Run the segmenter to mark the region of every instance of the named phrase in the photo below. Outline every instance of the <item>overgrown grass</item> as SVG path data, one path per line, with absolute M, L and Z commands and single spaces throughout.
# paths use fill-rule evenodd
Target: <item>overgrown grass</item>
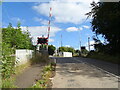
M 2 84 L 1 88 L 17 88 L 16 84 L 15 86 L 14 84 L 15 78 L 11 77 L 8 79 L 2 79 Z
M 26 63 L 19 66 L 17 66 L 15 72 L 16 70 L 16 76 L 23 72 L 25 69 L 32 65 L 38 63 L 36 64 L 41 63 L 48 63 L 49 59 L 47 55 L 42 55 L 42 54 L 37 52 L 38 53 L 34 54 L 34 56 L 29 60 L 30 61 Z M 36 83 L 36 87 L 38 84 L 39 83 Z M 40 86 L 39 87 L 40 89 Z
M 43 68 L 42 75 L 41 79 L 37 81 L 35 85 L 32 86 L 32 88 L 51 88 L 51 83 L 50 85 L 51 81 L 49 78 L 51 78 L 53 75 L 53 71 L 55 71 L 55 66 L 57 65 L 53 62 Z
M 49 55 L 47 54 L 43 54 L 38 52 L 37 51 L 31 60 L 32 65 L 33 64 L 38 63 L 48 63 L 49 61 Z
M 11 77 L 10 75 L 10 78 L 2 79 L 2 84 L 1 88 L 19 88 L 14 84 L 16 79 L 15 77 L 21 73 L 28 67 L 31 65 L 31 62 L 28 62 L 26 63 L 15 67 L 15 75 L 14 73 Z
M 10 78 L 4 79 L 2 79 L 2 86 L 1 84 L 0 88 L 18 88 L 15 84 L 14 86 L 15 79 L 16 81 L 16 76 L 23 72 L 25 69 L 34 64 L 39 63 L 47 63 L 45 64 L 49 63 L 49 60 L 48 55 L 43 55 L 39 53 L 36 53 L 31 60 L 28 60 L 30 61 L 26 63 L 15 67 L 15 71 L 13 75 L 10 76 Z M 47 68 L 46 66 L 46 69 L 49 69 L 49 67 Z M 46 71 L 45 69 L 44 71 Z M 41 81 L 40 80 L 40 82 L 41 82 Z M 36 83 L 36 85 L 37 85 L 37 84 Z
M 18 75 L 24 71 L 24 70 L 30 66 L 31 66 L 31 61 L 29 61 L 26 63 L 15 67 L 15 74 Z
M 93 52 L 87 55 L 88 58 L 92 58 L 95 59 L 109 62 L 118 64 L 120 59 L 120 56 L 118 55 L 114 56 L 102 53 Z
M 49 61 L 48 55 L 42 55 L 42 54 L 37 52 L 37 53 L 33 55 L 33 56 L 27 63 L 17 66 L 15 70 L 15 73 L 18 74 L 22 73 L 22 71 L 25 71 L 23 70 L 30 66 L 37 63 L 48 63 Z

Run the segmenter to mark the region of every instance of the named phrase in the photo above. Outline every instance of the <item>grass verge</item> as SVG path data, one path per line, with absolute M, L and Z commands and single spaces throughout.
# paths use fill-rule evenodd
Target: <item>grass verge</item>
M 34 64 L 39 63 L 47 63 L 49 60 L 48 55 L 43 55 L 39 53 L 36 53 L 31 60 L 30 60 L 26 63 L 15 67 L 15 73 L 13 75 L 12 74 L 10 78 L 0 80 L 2 81 L 2 85 L 1 83 L 0 88 L 20 88 L 15 85 L 16 76 L 21 74 L 25 69 Z
M 2 78 L 2 88 L 17 88 L 16 84 L 15 86 L 14 84 L 15 78 L 11 77 L 9 79 L 5 79 L 3 80 Z
M 13 74 L 10 78 L 2 79 L 2 86 L 0 87 L 5 88 L 19 88 L 14 84 L 15 82 L 17 74 L 18 75 L 21 73 L 27 68 L 31 65 L 31 62 L 28 62 L 26 63 L 15 67 L 15 74 Z
M 117 55 L 115 56 L 110 55 L 101 53 L 96 53 L 94 52 L 89 54 L 88 53 L 87 58 L 91 58 L 95 59 L 109 62 L 113 63 L 118 64 L 120 59 L 120 56 Z
M 52 87 L 52 83 L 50 78 L 54 77 L 55 75 L 55 70 L 56 64 L 53 62 L 51 62 L 51 63 L 47 65 L 43 68 L 42 75 L 40 79 L 41 80 L 36 80 L 36 83 L 31 87 L 34 88 L 51 88 Z
M 15 70 L 15 74 L 18 75 L 24 71 L 24 70 L 30 66 L 31 66 L 31 61 L 30 61 L 26 63 L 18 66 L 16 66 Z

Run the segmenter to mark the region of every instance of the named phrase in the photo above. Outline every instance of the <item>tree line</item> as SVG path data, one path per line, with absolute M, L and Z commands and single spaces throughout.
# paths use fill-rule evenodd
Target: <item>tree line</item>
M 98 51 L 96 52 L 108 53 L 106 54 L 115 55 L 120 55 L 120 24 L 119 26 L 120 22 L 120 2 L 100 2 L 96 3 L 95 2 L 91 3 L 91 8 L 92 8 L 90 12 L 86 14 L 89 18 L 91 15 L 92 19 L 91 23 L 92 25 L 92 31 L 95 32 L 96 36 L 93 37 L 94 41 L 95 39 L 96 44 L 94 45 L 96 50 Z M 104 43 L 102 43 L 98 37 L 98 35 L 102 35 L 102 38 L 103 36 L 106 42 Z
M 57 54 L 59 52 L 72 52 L 72 54 L 76 54 L 79 55 L 80 54 L 80 50 L 76 50 L 72 47 L 68 47 L 62 46 L 63 47 L 59 47 L 57 50 Z M 49 55 L 53 55 L 55 53 L 56 47 L 52 45 L 48 45 L 48 51 Z M 83 52 L 84 52 L 84 51 L 83 50 Z

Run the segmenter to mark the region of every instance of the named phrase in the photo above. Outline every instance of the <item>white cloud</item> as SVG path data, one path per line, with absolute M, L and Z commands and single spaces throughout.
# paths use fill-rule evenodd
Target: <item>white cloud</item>
M 36 21 L 44 25 L 48 25 L 48 20 L 43 19 L 37 17 L 33 18 L 34 20 L 35 21 Z
M 26 21 L 23 19 L 21 19 L 17 17 L 13 17 L 12 19 L 11 17 L 11 21 L 15 23 L 20 22 L 22 24 Z
M 35 17 L 34 16 L 33 20 L 39 22 L 43 21 L 42 20 L 41 18 Z
M 84 29 L 82 27 L 78 28 L 74 27 L 68 27 L 66 30 L 66 31 L 71 32 L 82 30 Z
M 85 14 L 89 12 L 91 10 L 90 6 L 91 8 L 90 3 L 94 0 L 54 0 L 56 1 L 52 1 L 49 3 L 43 3 L 33 6 L 34 11 L 35 10 L 40 14 L 47 16 L 49 15 L 49 8 L 51 5 L 52 9 L 52 15 L 55 19 L 55 22 L 65 23 L 69 23 L 67 22 L 77 24 L 84 22 L 84 21 L 87 17 Z M 95 0 L 93 1 L 97 1 L 99 0 Z
M 47 37 L 48 31 L 47 30 L 47 26 L 31 26 L 33 27 L 28 27 L 28 30 L 30 33 L 32 38 L 33 36 L 33 41 L 35 45 L 37 41 L 37 37 L 41 37 L 43 34 L 46 38 Z M 54 37 L 57 32 L 62 30 L 60 28 L 51 26 L 50 37 L 52 37 Z M 26 27 L 21 27 L 22 29 L 22 31 L 26 31 L 27 29 Z M 49 41 L 50 42 L 55 42 L 53 41 L 55 40 L 50 38 Z
M 65 30 L 69 32 L 78 31 L 78 28 L 74 27 L 70 27 Z
M 49 42 L 54 42 L 54 39 L 49 38 Z
M 84 25 L 83 27 L 87 29 L 89 29 L 91 27 L 89 26 Z
M 28 27 L 28 29 L 31 33 L 33 36 L 39 36 L 43 35 L 47 36 L 48 31 L 48 27 L 46 26 L 34 26 L 32 27 Z M 50 37 L 56 36 L 55 35 L 55 33 L 61 30 L 61 29 L 57 27 L 52 27 L 51 25 Z M 20 27 L 24 30 L 25 30 L 26 27 Z
M 79 30 L 83 30 L 82 26 L 81 28 L 80 26 Z
M 70 45 L 65 45 L 65 47 L 70 47 Z

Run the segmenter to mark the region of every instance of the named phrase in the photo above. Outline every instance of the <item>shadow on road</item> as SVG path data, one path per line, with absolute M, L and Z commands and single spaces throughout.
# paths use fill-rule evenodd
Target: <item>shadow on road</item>
M 65 64 L 58 64 L 60 65 L 56 68 L 59 74 L 61 74 L 65 76 L 69 76 L 73 77 L 77 75 L 82 75 L 83 76 L 93 78 L 91 77 L 95 78 L 94 77 L 100 78 L 107 77 L 111 77 L 106 73 L 102 72 L 96 69 L 85 64 L 79 63 L 80 64 L 76 64 L 72 63 L 72 64 L 67 63 Z
M 65 57 L 61 57 L 59 58 L 55 58 L 57 59 L 57 63 L 62 63 L 60 64 L 64 63 L 87 63 L 89 65 L 93 65 L 94 66 L 102 69 L 115 75 L 120 76 L 120 70 L 119 69 L 120 65 L 107 62 L 93 59 L 87 58 L 75 57 L 69 58 L 71 57 L 63 58 Z M 84 65 L 85 65 L 86 64 L 84 64 Z M 83 69 L 84 69 L 84 68 L 83 67 Z M 89 72 L 89 71 L 88 70 L 88 72 Z

